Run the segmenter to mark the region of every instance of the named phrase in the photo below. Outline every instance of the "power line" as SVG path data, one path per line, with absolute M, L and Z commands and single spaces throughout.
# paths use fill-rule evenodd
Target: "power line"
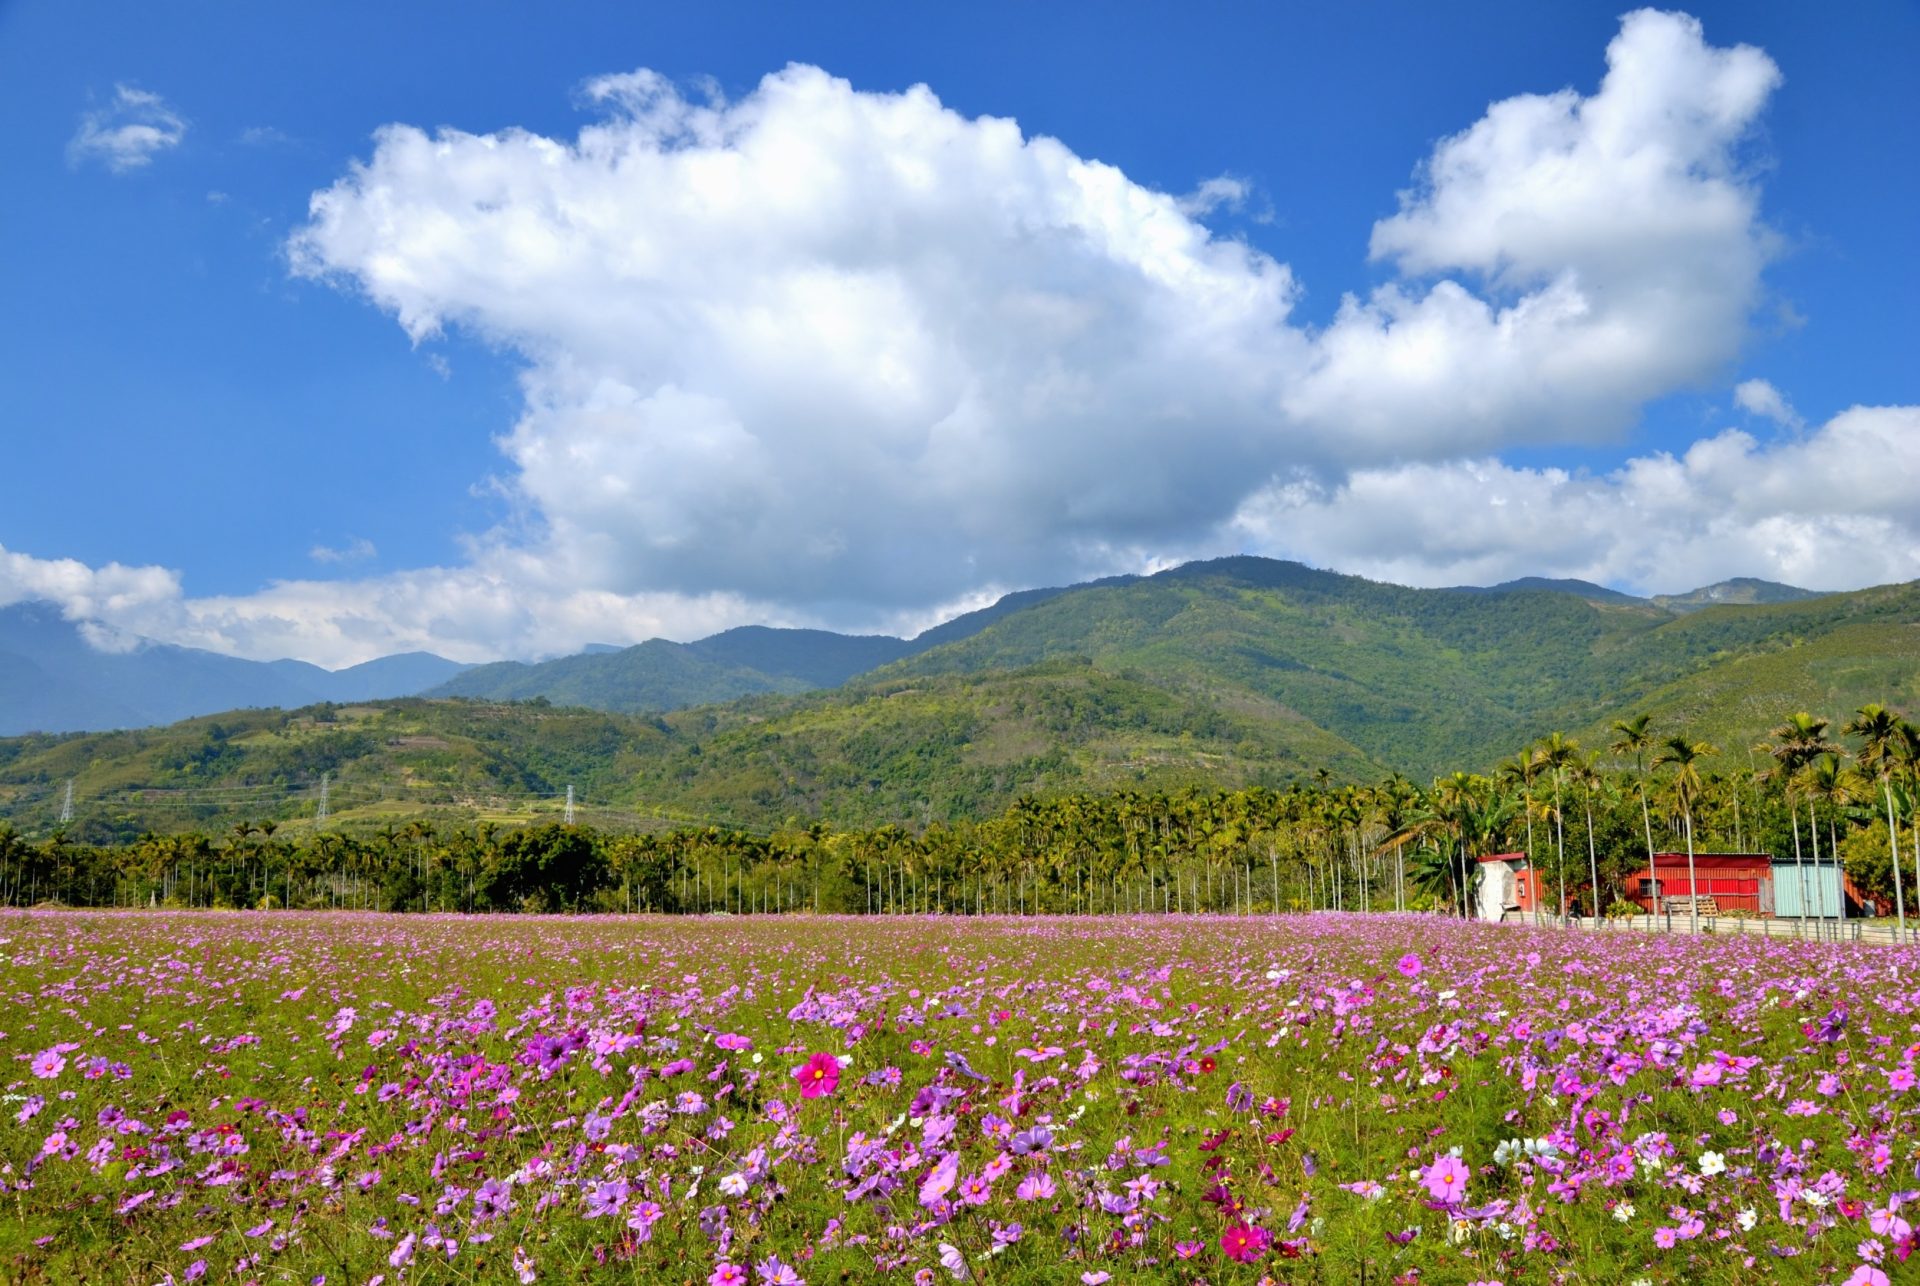
M 73 819 L 74 779 L 68 779 L 65 789 L 64 801 L 59 816 L 59 823 L 63 825 L 70 823 Z

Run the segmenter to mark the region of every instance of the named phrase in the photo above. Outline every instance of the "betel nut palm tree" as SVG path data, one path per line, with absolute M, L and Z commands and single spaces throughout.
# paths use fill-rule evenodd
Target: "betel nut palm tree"
M 1629 720 L 1615 721 L 1610 728 L 1617 736 L 1608 749 L 1615 755 L 1633 755 L 1636 768 L 1636 783 L 1641 804 L 1650 878 L 1655 892 L 1655 900 L 1649 903 L 1657 917 L 1661 889 L 1651 833 L 1650 812 L 1646 787 L 1646 753 L 1652 748 L 1651 715 L 1643 713 Z
M 1655 767 L 1670 766 L 1674 768 L 1673 788 L 1682 813 L 1688 852 L 1688 868 L 1690 932 L 1698 934 L 1699 899 L 1695 867 L 1695 851 L 1693 827 L 1693 808 L 1704 788 L 1699 766 L 1701 760 L 1718 753 L 1717 748 L 1706 742 L 1693 742 L 1678 733 L 1663 739 L 1655 759 Z
M 1903 880 L 1900 866 L 1899 837 L 1895 819 L 1892 780 L 1898 761 L 1897 751 L 1901 738 L 1902 721 L 1893 712 L 1878 704 L 1869 704 L 1860 708 L 1842 730 L 1845 734 L 1859 738 L 1862 742 L 1857 758 L 1861 770 L 1879 781 L 1884 798 L 1894 887 L 1899 941 L 1905 942 L 1906 932 Z

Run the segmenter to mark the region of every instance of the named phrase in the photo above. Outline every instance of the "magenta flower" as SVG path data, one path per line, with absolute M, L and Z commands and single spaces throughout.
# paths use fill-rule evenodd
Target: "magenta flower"
M 747 1275 L 744 1269 L 728 1261 L 720 1261 L 707 1278 L 708 1286 L 742 1286 L 747 1280 Z
M 51 1079 L 58 1076 L 66 1066 L 66 1059 L 56 1050 L 49 1049 L 37 1054 L 31 1062 L 31 1070 L 36 1077 L 43 1079 Z
M 1262 1256 L 1272 1243 L 1272 1236 L 1266 1230 L 1243 1223 L 1237 1223 L 1228 1227 L 1220 1239 L 1221 1248 L 1230 1260 L 1244 1263 L 1253 1262 Z
M 1396 965 L 1398 972 L 1402 975 L 1409 978 L 1416 977 L 1423 971 L 1424 966 L 1419 954 L 1409 953 L 1400 957 Z
M 1440 1156 L 1422 1172 L 1422 1180 L 1429 1194 L 1437 1200 L 1451 1204 L 1463 1199 L 1470 1171 L 1461 1159 L 1449 1154 Z
M 801 1094 L 805 1098 L 816 1098 L 833 1093 L 837 1089 L 841 1072 L 840 1064 L 831 1053 L 815 1053 L 802 1065 L 794 1070 L 793 1075 L 800 1085 Z

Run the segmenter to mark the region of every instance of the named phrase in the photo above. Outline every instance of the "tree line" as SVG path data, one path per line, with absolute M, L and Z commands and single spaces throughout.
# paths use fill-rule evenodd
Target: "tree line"
M 1857 887 L 1904 919 L 1920 885 L 1920 731 L 1893 710 L 1869 704 L 1840 726 L 1804 711 L 1788 717 L 1732 771 L 1720 749 L 1642 717 L 1615 723 L 1607 746 L 1589 748 L 1556 731 L 1486 773 L 1456 772 L 1422 786 L 1395 775 L 1371 784 L 1335 784 L 1327 774 L 1283 788 L 1090 793 L 1019 799 L 1001 815 L 977 822 L 850 829 L 797 821 L 765 835 L 708 825 L 634 834 L 557 824 L 444 826 L 423 819 L 370 831 L 294 829 L 291 823 L 239 823 L 218 834 L 147 835 L 125 846 L 75 843 L 59 830 L 36 842 L 0 825 L 0 905 L 378 909 L 403 912 L 640 911 L 675 913 L 1103 913 L 1429 910 L 1468 916 L 1480 857 L 1524 853 L 1568 916 L 1619 913 L 1623 879 L 1658 853 L 1767 852 L 1784 861 L 1842 866 Z

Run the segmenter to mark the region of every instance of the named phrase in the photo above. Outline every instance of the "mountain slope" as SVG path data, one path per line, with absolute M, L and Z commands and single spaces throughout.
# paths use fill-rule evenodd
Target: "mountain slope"
M 1239 558 L 1191 564 L 1134 582 L 1057 597 L 995 623 L 971 638 L 902 662 L 882 673 L 982 673 L 1030 665 L 1060 654 L 1084 655 L 1104 670 L 1140 674 L 1173 689 L 1199 682 L 1279 703 L 1350 742 L 1370 758 L 1417 776 L 1486 764 L 1550 728 L 1577 729 L 1618 713 L 1700 670 L 1746 651 L 1767 651 L 1856 622 L 1920 620 L 1920 584 L 1766 604 L 1706 608 L 1680 617 L 1643 601 L 1602 602 L 1560 591 L 1517 589 L 1492 595 L 1409 589 L 1263 559 Z M 1890 660 L 1893 669 L 1920 667 L 1910 653 Z
M 585 653 L 540 663 L 502 662 L 475 667 L 430 690 L 427 695 L 500 701 L 542 699 L 554 704 L 623 712 L 654 711 L 728 700 L 757 693 L 802 691 L 815 685 L 803 679 L 772 675 L 704 655 L 693 647 L 664 640 L 651 641 L 609 653 Z
M 659 643 L 537 667 L 499 667 L 489 684 L 528 674 L 606 676 L 589 663 L 639 662 L 627 698 L 645 705 L 648 682 L 768 685 L 755 695 L 660 715 L 617 715 L 538 704 L 414 700 L 295 712 L 242 712 L 129 734 L 0 739 L 0 816 L 44 829 L 70 776 L 88 823 L 124 829 L 250 815 L 310 817 L 321 772 L 332 773 L 336 816 L 361 825 L 435 809 L 511 820 L 576 786 L 585 806 L 764 826 L 815 815 L 848 824 L 906 823 L 993 813 L 1023 793 L 1283 782 L 1328 772 L 1347 781 L 1484 769 L 1556 728 L 1603 747 L 1611 720 L 1649 711 L 1658 728 L 1721 744 L 1725 768 L 1745 767 L 1744 749 L 1795 708 L 1841 719 L 1869 699 L 1920 712 L 1920 582 L 1774 603 L 1712 606 L 1678 615 L 1645 601 L 1610 602 L 1562 589 L 1511 588 L 1495 594 L 1407 589 L 1263 559 L 1230 559 L 1036 597 L 982 622 L 979 629 L 828 689 L 793 692 L 759 671 L 722 663 L 693 646 Z M 809 639 L 819 665 L 858 665 L 887 643 Z M 749 635 L 729 641 L 737 658 L 783 642 Z

